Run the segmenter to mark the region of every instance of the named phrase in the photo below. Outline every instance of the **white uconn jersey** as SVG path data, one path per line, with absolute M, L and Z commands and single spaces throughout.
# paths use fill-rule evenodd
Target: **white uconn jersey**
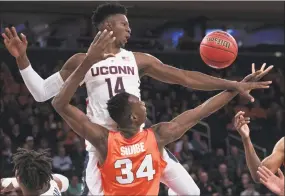
M 53 180 L 51 180 L 50 183 L 50 187 L 48 191 L 40 195 L 43 196 L 61 196 L 61 191 L 60 191 L 58 186 L 56 182 Z
M 121 51 L 113 57 L 107 59 L 94 64 L 85 76 L 84 81 L 86 85 L 88 97 L 87 104 L 87 115 L 91 121 L 95 123 L 105 127 L 110 130 L 116 130 L 116 124 L 111 118 L 107 110 L 107 101 L 113 96 L 121 92 L 127 92 L 136 96 L 140 98 L 140 81 L 137 64 L 133 53 L 127 50 L 121 49 Z M 94 151 L 94 149 L 88 141 L 86 141 L 86 149 L 89 151 Z

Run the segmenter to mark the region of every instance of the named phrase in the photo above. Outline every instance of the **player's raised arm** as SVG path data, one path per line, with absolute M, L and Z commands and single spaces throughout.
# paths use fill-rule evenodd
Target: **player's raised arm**
M 250 138 L 250 130 L 247 124 L 249 123 L 244 116 L 244 112 L 241 111 L 236 114 L 234 121 L 235 128 L 241 136 L 245 152 L 246 158 L 246 162 L 252 177 L 255 182 L 259 182 L 259 177 L 257 173 L 258 169 L 261 165 L 265 166 L 269 169 L 274 173 L 276 173 L 284 161 L 284 137 L 279 140 L 275 146 L 273 150 L 272 154 L 267 157 L 262 161 L 260 159 L 256 153 L 256 152 Z
M 43 102 L 51 98 L 57 94 L 62 86 L 64 82 L 71 74 L 82 62 L 86 55 L 87 54 L 81 53 L 76 54 L 69 58 L 60 71 L 55 73 L 44 80 L 38 73 L 36 73 L 31 64 L 26 52 L 28 43 L 26 38 L 24 34 L 21 34 L 19 37 L 14 26 L 11 28 L 5 28 L 5 33 L 2 34 L 4 41 L 6 47 L 10 54 L 15 57 L 18 67 L 23 78 L 24 82 L 35 100 L 39 102 Z
M 239 93 L 234 91 L 233 92 L 225 91 L 209 99 L 201 105 L 191 110 L 189 110 L 181 114 L 168 123 L 160 123 L 154 126 L 153 128 L 156 133 L 158 143 L 160 147 L 161 147 L 178 139 L 188 130 L 195 125 L 202 119 L 217 111 L 235 97 Z M 260 70 L 247 76 L 243 81 L 255 81 L 259 79 L 270 71 L 274 66 L 270 66 L 264 71 Z M 268 86 L 272 82 L 269 81 L 260 83 L 260 88 L 268 88 Z
M 194 71 L 189 71 L 176 68 L 165 64 L 153 56 L 143 53 L 135 53 L 134 52 L 139 69 L 140 76 L 147 75 L 160 81 L 171 84 L 178 84 L 184 86 L 188 88 L 193 88 L 193 89 L 210 91 L 211 90 L 233 90 L 238 92 L 253 102 L 254 101 L 253 97 L 249 94 L 248 90 L 255 89 L 260 87 L 259 83 L 255 82 L 239 82 L 227 80 L 207 75 L 200 72 Z
M 114 55 L 112 54 L 105 54 L 105 50 L 106 46 L 114 40 L 112 37 L 112 32 L 108 33 L 105 31 L 100 35 L 98 33 L 90 47 L 88 53 L 82 63 L 71 75 L 65 82 L 61 90 L 55 97 L 52 102 L 52 104 L 55 109 L 60 115 L 72 128 L 78 134 L 85 139 L 89 140 L 89 142 L 96 146 L 100 145 L 100 141 L 102 137 L 108 134 L 108 130 L 99 125 L 90 122 L 86 115 L 76 107 L 70 105 L 70 101 L 72 97 L 76 91 L 80 83 L 83 79 L 85 75 L 92 65 L 99 61 Z

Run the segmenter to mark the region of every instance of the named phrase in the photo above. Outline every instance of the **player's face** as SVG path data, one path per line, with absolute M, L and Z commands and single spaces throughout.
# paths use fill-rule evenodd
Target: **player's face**
M 130 37 L 131 33 L 131 29 L 130 29 L 128 20 L 126 16 L 122 14 L 117 14 L 112 17 L 113 20 L 112 29 L 114 33 L 114 37 L 116 37 L 116 42 L 120 47 L 124 47 Z
M 131 106 L 132 110 L 132 115 L 135 117 L 134 120 L 136 124 L 140 125 L 144 123 L 146 119 L 147 114 L 146 111 L 145 103 L 139 100 L 139 98 L 135 96 L 131 95 L 129 98 L 129 102 Z

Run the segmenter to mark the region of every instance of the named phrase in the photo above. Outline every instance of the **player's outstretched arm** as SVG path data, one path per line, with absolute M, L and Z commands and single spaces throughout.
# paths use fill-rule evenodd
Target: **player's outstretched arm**
M 72 97 L 76 91 L 80 83 L 83 79 L 88 70 L 90 69 L 93 64 L 110 56 L 115 56 L 112 54 L 105 54 L 105 49 L 109 43 L 113 42 L 112 33 L 108 33 L 105 30 L 102 34 L 98 33 L 94 39 L 85 58 L 81 64 L 71 75 L 65 82 L 60 92 L 53 98 L 52 104 L 55 109 L 60 115 L 71 127 L 75 132 L 95 146 L 95 147 L 101 144 L 101 139 L 108 137 L 104 137 L 108 134 L 108 130 L 99 125 L 90 122 L 86 115 L 76 107 L 70 105 L 70 101 Z
M 278 141 L 273 150 L 272 154 L 267 157 L 262 161 L 261 161 L 256 152 L 250 138 L 250 130 L 247 124 L 250 123 L 244 115 L 245 113 L 240 111 L 235 115 L 234 124 L 235 128 L 241 136 L 245 152 L 246 158 L 246 162 L 252 177 L 255 182 L 259 182 L 259 177 L 257 173 L 259 167 L 262 165 L 266 166 L 269 170 L 270 169 L 274 174 L 282 164 L 284 160 L 284 138 L 282 138 Z
M 42 78 L 32 67 L 29 59 L 26 53 L 28 43 L 26 38 L 24 34 L 19 37 L 14 26 L 11 28 L 5 28 L 5 33 L 2 34 L 4 41 L 6 47 L 10 54 L 15 57 L 17 64 L 25 84 L 36 101 L 43 102 L 55 96 L 60 90 L 64 82 L 71 74 L 75 70 L 77 66 L 81 64 L 86 55 L 87 54 L 81 53 L 75 54 L 67 61 L 59 72 L 57 72 L 45 79 Z
M 189 71 L 180 69 L 164 64 L 159 60 L 153 56 L 143 53 L 134 53 L 139 69 L 140 76 L 147 75 L 153 78 L 166 83 L 173 84 L 178 84 L 186 87 L 195 89 L 208 91 L 215 90 L 231 90 L 238 91 L 242 95 L 249 99 L 249 100 L 254 101 L 253 97 L 249 94 L 248 90 L 259 88 L 259 84 L 255 82 L 239 82 L 227 80 L 207 75 L 200 72 L 194 71 Z
M 178 116 L 168 123 L 161 123 L 154 125 L 153 129 L 157 134 L 157 140 L 160 147 L 172 142 L 180 138 L 185 132 L 198 123 L 202 119 L 217 111 L 235 97 L 239 92 L 235 92 L 225 91 L 209 99 L 201 105 L 191 110 L 185 112 Z M 255 81 L 269 72 L 273 67 L 269 67 L 264 71 L 260 70 L 247 76 L 243 81 Z M 260 88 L 268 88 L 268 86 L 272 82 L 264 82 L 260 83 Z

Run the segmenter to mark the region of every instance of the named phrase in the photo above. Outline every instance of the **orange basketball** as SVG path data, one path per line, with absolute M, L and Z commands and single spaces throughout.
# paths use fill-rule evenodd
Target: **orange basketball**
M 220 69 L 225 68 L 232 64 L 235 60 L 237 56 L 238 52 L 238 47 L 236 41 L 231 35 L 226 32 L 222 31 L 213 31 L 205 36 L 202 41 L 200 45 L 200 55 L 203 61 L 208 65 L 216 69 Z

